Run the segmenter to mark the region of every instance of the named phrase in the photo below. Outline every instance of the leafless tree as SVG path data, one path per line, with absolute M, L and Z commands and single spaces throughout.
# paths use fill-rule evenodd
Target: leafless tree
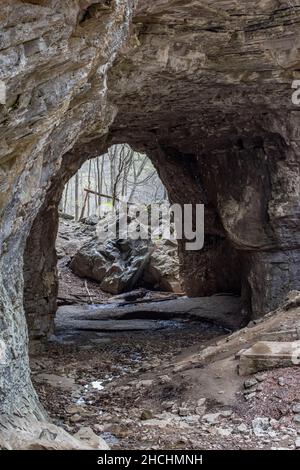
M 165 191 L 163 186 L 152 164 L 146 155 L 135 152 L 126 144 L 112 146 L 107 153 L 85 163 L 78 172 L 66 185 L 61 203 L 61 210 L 75 216 L 76 220 L 84 213 L 84 215 L 97 214 L 101 205 L 108 202 L 113 204 L 120 199 L 127 200 L 130 202 L 142 202 L 146 203 L 163 200 Z M 88 189 L 92 192 L 88 193 L 84 189 Z

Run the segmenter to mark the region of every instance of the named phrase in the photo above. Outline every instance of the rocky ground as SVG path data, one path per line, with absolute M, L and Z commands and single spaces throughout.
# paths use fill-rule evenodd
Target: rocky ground
M 101 291 L 99 283 L 74 275 L 68 263 L 77 251 L 94 236 L 96 226 L 65 221 L 61 224 L 58 241 L 61 304 L 56 319 L 56 331 L 49 342 L 33 349 L 31 364 L 34 383 L 40 398 L 52 421 L 89 446 L 103 449 L 107 443 L 112 449 L 291 449 L 300 448 L 300 374 L 299 362 L 293 364 L 286 352 L 282 357 L 279 346 L 286 345 L 287 349 L 299 342 L 300 295 L 296 291 L 282 308 L 259 321 L 251 322 L 246 328 L 239 297 L 225 295 L 194 299 L 163 292 L 151 292 L 141 288 L 126 294 L 112 296 Z M 269 349 L 263 360 L 257 352 L 267 345 Z M 256 343 L 268 340 L 273 343 Z
M 167 320 L 161 322 L 160 328 L 137 331 L 82 331 L 59 332 L 32 360 L 33 379 L 42 402 L 55 423 L 89 443 L 98 436 L 102 437 L 112 449 L 292 449 L 300 446 L 299 422 L 300 418 L 300 366 L 275 369 L 245 377 L 239 376 L 237 372 L 238 359 L 232 354 L 235 335 L 228 336 L 222 328 L 198 321 Z M 229 351 L 204 365 L 194 359 L 207 351 L 212 355 L 225 345 L 229 345 Z M 245 343 L 259 326 L 243 330 L 240 343 Z

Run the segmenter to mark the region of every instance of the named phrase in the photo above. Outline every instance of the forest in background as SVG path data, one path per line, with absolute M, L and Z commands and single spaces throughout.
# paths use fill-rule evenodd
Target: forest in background
M 154 202 L 161 202 L 167 199 L 166 191 L 159 177 L 157 172 L 147 155 L 136 152 L 126 144 L 112 146 L 107 153 L 85 162 L 76 174 L 66 184 L 60 204 L 60 211 L 72 216 L 77 220 L 83 217 L 94 215 L 100 215 L 100 208 L 104 206 L 113 206 L 117 200 L 148 204 Z

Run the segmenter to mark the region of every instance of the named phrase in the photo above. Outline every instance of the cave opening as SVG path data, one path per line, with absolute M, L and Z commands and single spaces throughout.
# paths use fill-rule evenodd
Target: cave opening
M 65 328 L 70 328 L 70 312 L 75 311 L 74 325 L 77 321 L 76 314 L 81 321 L 81 305 L 87 316 L 86 321 L 91 326 L 89 312 L 114 306 L 118 309 L 121 304 L 139 303 L 139 309 L 134 306 L 123 314 L 124 319 L 167 320 L 180 317 L 210 321 L 230 330 L 243 326 L 249 319 L 249 312 L 241 303 L 240 260 L 232 245 L 228 242 L 214 209 L 208 204 L 205 209 L 204 242 L 201 249 L 189 251 L 185 239 L 177 239 L 173 213 L 163 214 L 161 207 L 184 207 L 187 202 L 192 207 L 196 206 L 202 188 L 195 189 L 198 182 L 191 173 L 195 164 L 194 155 L 189 156 L 188 162 L 181 162 L 173 149 L 167 149 L 168 165 L 161 166 L 159 152 L 135 151 L 129 144 L 104 145 L 104 152 L 96 157 L 89 151 L 79 156 L 77 151 L 64 156 L 63 164 L 48 192 L 48 196 L 32 226 L 24 257 L 24 303 L 31 347 L 55 334 L 56 321 L 65 336 Z M 155 232 L 147 232 L 146 240 L 123 239 L 115 233 L 113 237 L 102 238 L 104 226 L 111 224 L 111 213 L 115 217 L 124 202 L 128 205 L 126 218 L 136 225 L 141 205 L 147 210 L 147 221 L 151 224 L 151 211 L 154 205 L 159 208 L 159 224 Z M 165 239 L 162 235 L 168 216 L 170 221 L 169 238 Z M 88 326 L 77 322 L 82 330 L 89 330 Z M 197 315 L 189 315 L 190 310 L 196 310 Z M 106 312 L 107 319 L 113 315 Z M 92 330 L 97 329 L 94 321 Z M 170 206 L 170 200 L 176 204 Z
M 143 378 L 144 372 L 161 367 L 181 354 L 182 349 L 206 344 L 239 328 L 244 324 L 239 286 L 232 288 L 232 278 L 228 284 L 228 290 L 215 276 L 209 286 L 203 279 L 200 292 L 196 273 L 190 268 L 184 281 L 181 271 L 200 252 L 185 250 L 185 240 L 163 239 L 161 235 L 162 215 L 159 219 L 159 232 L 146 240 L 101 238 L 103 227 L 110 224 L 111 209 L 118 209 L 125 200 L 128 208 L 145 206 L 148 216 L 149 206 L 169 203 L 169 196 L 159 174 L 160 165 L 154 158 L 150 160 L 145 152 L 136 152 L 127 144 L 110 145 L 100 157 L 85 159 L 80 164 L 68 155 L 63 168 L 50 189 L 46 202 L 32 226 L 25 253 L 24 274 L 24 304 L 28 326 L 32 380 L 42 404 L 51 417 L 72 433 L 79 432 L 84 422 L 96 431 L 97 422 L 97 400 L 103 400 L 103 417 L 113 415 L 115 420 L 117 406 L 123 406 L 125 414 L 130 412 L 131 405 L 125 401 L 121 381 L 133 382 L 139 391 L 134 414 L 145 419 L 161 408 L 162 397 L 148 391 L 156 377 L 150 371 L 148 380 Z M 207 236 L 203 252 L 208 254 L 212 249 L 216 258 L 224 254 L 224 238 Z M 162 379 L 163 391 L 170 400 L 179 395 L 167 373 Z M 101 435 L 109 445 L 118 447 L 120 440 L 114 429 L 107 432 L 101 428 Z M 141 401 L 149 399 L 150 412 L 143 410 Z M 180 198 L 180 203 L 191 202 L 183 191 Z M 182 382 L 179 393 L 184 394 L 187 386 Z M 175 231 L 174 218 L 170 218 L 172 231 Z M 179 169 L 175 173 L 180 180 L 183 172 Z M 57 395 L 56 400 L 51 399 L 54 388 Z M 173 181 L 173 170 L 166 180 Z M 88 408 L 90 417 L 84 418 Z M 133 216 L 125 215 L 132 222 Z M 118 393 L 111 393 L 115 386 Z
M 189 171 L 195 158 L 183 165 L 169 148 L 169 165 L 162 166 L 155 153 L 135 150 L 128 143 L 103 146 L 103 152 L 95 151 L 78 156 L 78 152 L 67 154 L 60 169 L 49 190 L 45 202 L 32 226 L 27 243 L 24 260 L 24 304 L 27 320 L 33 384 L 43 405 L 53 419 L 61 418 L 63 426 L 75 433 L 81 425 L 75 416 L 84 412 L 88 403 L 93 407 L 100 394 L 103 399 L 119 380 L 137 380 L 152 363 L 157 367 L 177 356 L 183 348 L 207 343 L 243 326 L 247 319 L 240 300 L 240 283 L 234 276 L 228 277 L 228 270 L 233 270 L 236 260 L 222 232 L 206 233 L 203 250 L 186 250 L 186 239 L 161 238 L 164 219 L 160 212 L 158 231 L 146 239 L 102 238 L 104 227 L 110 226 L 111 216 L 126 200 L 126 220 L 136 224 L 136 206 L 146 208 L 149 222 L 149 207 L 172 202 L 179 208 L 188 203 L 193 207 L 199 196 L 194 191 L 186 192 L 193 179 Z M 161 398 L 149 394 L 153 409 L 160 407 Z M 54 388 L 58 387 L 60 400 L 53 401 L 50 396 Z M 170 399 L 178 392 L 168 385 L 169 378 L 165 378 Z M 104 413 L 114 412 L 110 395 Z M 124 398 L 123 392 L 114 398 L 120 403 Z M 173 215 L 170 234 L 176 232 Z M 95 426 L 96 412 L 90 420 Z M 137 413 L 143 413 L 139 404 Z M 110 442 L 111 437 L 103 436 Z
M 66 328 L 70 326 L 70 312 L 92 311 L 94 315 L 97 309 L 102 310 L 98 320 L 110 319 L 109 328 L 120 330 L 122 325 L 126 325 L 126 329 L 131 330 L 125 321 L 118 324 L 118 318 L 137 319 L 132 324 L 133 331 L 136 327 L 142 328 L 145 319 L 145 329 L 152 325 L 150 320 L 167 320 L 172 316 L 171 312 L 159 312 L 159 303 L 155 312 L 142 312 L 151 303 L 179 298 L 184 295 L 180 274 L 178 252 L 178 243 L 175 235 L 174 222 L 168 215 L 168 196 L 156 170 L 145 153 L 136 152 L 127 144 L 111 146 L 104 155 L 87 161 L 66 184 L 59 205 L 59 220 L 56 247 L 58 262 L 58 282 L 56 323 L 65 336 L 64 320 L 67 316 Z M 90 322 L 91 316 L 86 313 L 86 322 L 78 323 L 75 313 L 73 313 L 75 324 L 83 330 L 107 328 L 107 322 Z M 121 305 L 131 306 L 133 311 L 124 312 L 121 316 L 117 311 Z M 157 226 L 151 226 L 151 213 L 158 210 Z M 121 231 L 122 214 L 125 225 Z M 134 304 L 139 304 L 139 309 L 134 310 Z M 169 228 L 169 237 L 164 236 Z M 109 309 L 109 314 L 105 313 L 105 309 Z M 116 317 L 115 325 L 113 313 Z
M 178 254 L 178 244 L 175 236 L 165 240 L 161 235 L 161 219 L 155 233 L 149 232 L 143 241 L 138 233 L 136 240 L 122 239 L 115 234 L 102 240 L 103 226 L 110 222 L 113 212 L 125 203 L 131 223 L 137 223 L 140 207 L 150 213 L 151 205 L 160 208 L 168 204 L 168 196 L 155 168 L 145 153 L 135 152 L 127 143 L 110 146 L 102 156 L 89 159 L 80 159 L 73 166 L 67 158 L 64 168 L 50 189 L 47 200 L 33 224 L 27 244 L 24 260 L 24 304 L 31 343 L 49 338 L 54 331 L 54 318 L 58 307 L 75 304 L 94 304 L 101 303 L 113 296 L 123 295 L 124 299 L 152 296 L 172 297 L 182 296 L 184 292 L 180 274 Z M 174 223 L 170 219 L 171 231 L 174 232 Z

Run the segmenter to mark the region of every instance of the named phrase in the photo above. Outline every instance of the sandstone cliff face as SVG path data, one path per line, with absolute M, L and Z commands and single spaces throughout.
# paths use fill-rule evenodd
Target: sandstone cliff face
M 6 85 L 6 103 L 0 106 L 1 138 L 1 183 L 0 187 L 1 213 L 1 285 L 0 290 L 1 328 L 0 395 L 1 411 L 7 415 L 32 413 L 41 414 L 35 407 L 36 398 L 31 386 L 27 356 L 27 334 L 23 306 L 23 277 L 22 270 L 24 249 L 30 228 L 40 209 L 49 211 L 56 202 L 64 176 L 63 165 L 69 163 L 67 171 L 71 174 L 73 170 L 71 162 L 64 155 L 71 150 L 81 135 L 84 142 L 88 133 L 101 137 L 106 135 L 117 109 L 107 101 L 107 73 L 128 34 L 132 7 L 130 1 L 106 2 L 77 2 L 35 1 L 29 2 L 13 1 L 1 2 L 1 37 L 0 78 Z M 47 231 L 56 232 L 51 223 L 35 230 L 35 250 L 39 253 L 32 252 L 32 270 L 35 263 L 41 273 L 41 289 L 36 286 L 42 297 L 47 289 L 49 277 L 47 256 L 48 246 L 43 246 L 51 237 L 44 236 Z M 46 219 L 52 222 L 55 217 L 50 216 Z M 41 224 L 47 221 L 41 216 Z
M 300 185 L 299 110 L 291 101 L 293 79 L 299 79 L 300 51 L 300 8 L 282 0 L 247 1 L 213 0 L 158 0 L 154 2 L 143 0 L 67 0 L 63 2 L 52 0 L 17 1 L 8 0 L 1 3 L 0 58 L 0 77 L 6 88 L 6 101 L 0 107 L 1 146 L 0 151 L 1 258 L 0 263 L 0 410 L 7 415 L 40 412 L 30 380 L 26 349 L 27 335 L 23 305 L 23 256 L 27 239 L 25 258 L 25 280 L 36 276 L 35 289 L 24 298 L 32 317 L 45 313 L 42 327 L 48 332 L 55 307 L 55 258 L 54 245 L 57 221 L 56 213 L 58 201 L 64 184 L 84 160 L 100 154 L 112 143 L 125 142 L 148 152 L 169 192 L 171 201 L 181 203 L 206 203 L 206 247 L 197 255 L 180 251 L 182 269 L 188 293 L 198 295 L 227 290 L 241 292 L 245 306 L 253 316 L 258 316 L 275 307 L 286 292 L 299 287 L 300 271 L 299 189 Z

